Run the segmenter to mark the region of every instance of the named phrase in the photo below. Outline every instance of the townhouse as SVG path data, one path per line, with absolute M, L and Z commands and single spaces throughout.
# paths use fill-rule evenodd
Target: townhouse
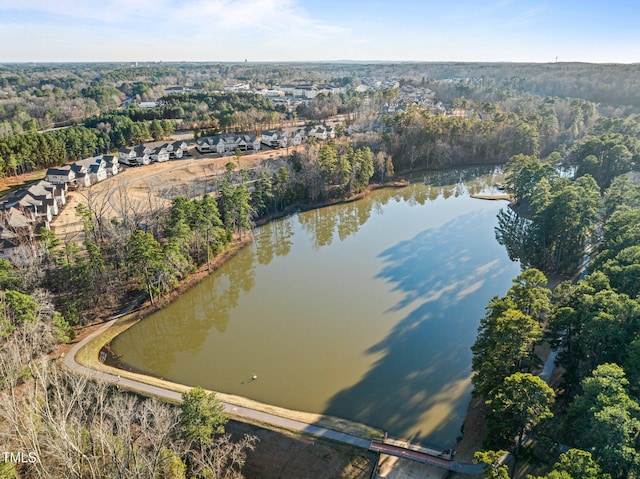
M 196 142 L 196 149 L 201 153 L 217 153 L 222 154 L 238 150 L 243 151 L 256 150 L 260 150 L 260 139 L 256 135 L 244 134 L 225 134 L 199 138 Z

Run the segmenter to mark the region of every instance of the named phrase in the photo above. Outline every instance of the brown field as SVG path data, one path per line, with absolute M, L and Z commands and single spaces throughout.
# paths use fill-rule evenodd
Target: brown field
M 266 429 L 250 424 L 232 421 L 225 428 L 234 438 L 247 434 L 256 435 L 259 440 L 254 451 L 248 453 L 247 461 L 243 469 L 244 476 L 248 479 L 287 479 L 291 478 L 302 479 L 369 479 L 376 462 L 376 455 L 372 452 L 346 445 L 282 431 Z
M 143 213 L 153 208 L 166 207 L 170 204 L 170 198 L 175 195 L 198 196 L 210 191 L 220 176 L 225 170 L 225 165 L 229 162 L 237 164 L 235 156 L 217 157 L 210 155 L 203 156 L 193 150 L 193 157 L 181 160 L 175 160 L 138 167 L 124 167 L 119 174 L 88 188 L 70 192 L 67 203 L 61 212 L 51 223 L 52 229 L 62 241 L 82 241 L 82 232 L 83 226 L 75 211 L 76 206 L 81 203 L 86 205 L 91 203 L 92 207 L 100 211 L 108 218 L 120 218 L 123 211 Z M 240 159 L 240 168 L 274 170 L 284 164 L 281 156 L 285 154 L 285 150 L 264 150 L 259 152 L 243 155 Z

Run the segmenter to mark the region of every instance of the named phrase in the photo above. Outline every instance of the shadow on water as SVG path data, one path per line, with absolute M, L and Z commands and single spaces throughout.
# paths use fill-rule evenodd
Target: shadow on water
M 387 281 L 394 291 L 402 293 L 402 298 L 392 307 L 392 311 L 406 311 L 406 315 L 382 341 L 372 346 L 366 353 L 381 356 L 359 382 L 334 396 L 326 409 L 327 414 L 351 419 L 383 429 L 393 436 L 444 448 L 453 446 L 463 421 L 471 390 L 470 380 L 471 346 L 475 339 L 478 324 L 490 297 L 507 289 L 518 266 L 504 261 L 504 251 L 496 242 L 490 224 L 495 223 L 495 211 L 487 210 L 468 214 L 448 222 L 440 228 L 424 230 L 412 239 L 398 243 L 380 254 L 384 266 L 376 278 Z
M 495 240 L 496 208 L 469 204 L 478 200 L 461 198 L 462 211 L 440 199 L 463 196 L 492 187 L 496 173 L 476 170 L 466 171 L 452 170 L 401 189 L 375 192 L 365 201 L 318 209 L 256 229 L 254 247 L 245 249 L 211 276 L 164 310 L 144 320 L 114 340 L 114 353 L 124 352 L 130 365 L 177 382 L 202 385 L 215 376 L 215 385 L 262 401 L 261 393 L 276 405 L 284 387 L 269 387 L 263 369 L 279 370 L 294 357 L 313 357 L 321 379 L 310 384 L 300 399 L 315 404 L 313 410 L 379 427 L 392 435 L 443 448 L 452 446 L 463 422 L 470 391 L 471 348 L 479 321 L 490 298 L 507 290 L 519 267 L 509 262 L 503 249 Z M 280 276 L 289 277 L 288 267 L 312 273 L 319 250 L 332 243 L 343 255 L 336 268 L 358 268 L 358 260 L 351 264 L 349 255 L 363 255 L 369 268 L 359 290 L 349 291 L 349 282 L 333 294 L 333 317 L 340 318 L 340 301 L 353 301 L 355 309 L 369 298 L 368 280 L 386 299 L 367 310 L 380 322 L 366 332 L 359 324 L 367 324 L 369 316 L 360 318 L 346 330 L 338 320 L 335 334 L 326 327 L 281 319 L 282 314 L 304 318 L 310 308 L 305 296 L 308 277 L 280 289 L 260 288 L 255 277 L 272 278 L 277 287 Z M 424 216 L 406 215 L 402 207 L 392 214 L 393 221 L 381 224 L 378 219 L 397 204 L 420 205 L 434 202 L 433 209 L 415 210 L 434 217 L 434 225 L 456 216 L 441 226 L 430 227 L 416 234 L 424 223 L 412 224 L 412 231 L 391 238 L 416 236 L 388 247 L 385 227 L 403 233 L 403 217 L 423 220 Z M 265 384 L 262 391 L 247 392 L 256 357 L 265 357 L 257 386 Z M 375 240 L 354 249 L 346 240 L 362 229 Z M 306 251 L 304 244 L 314 251 L 292 263 L 273 261 L 292 252 Z M 302 381 L 310 377 L 300 365 L 290 369 L 289 381 Z M 327 269 L 318 268 L 315 278 L 333 279 L 336 270 L 329 261 Z M 334 371 L 345 357 L 353 361 L 338 383 Z M 256 286 L 258 303 L 245 303 L 243 297 Z M 333 365 L 328 369 L 325 354 L 336 346 Z M 321 282 L 309 290 L 313 301 L 324 287 Z M 305 234 L 295 240 L 296 220 Z M 223 341 L 234 334 L 241 342 Z M 307 344 L 309 349 L 295 349 L 298 343 Z M 260 268 L 274 262 L 271 270 Z M 315 329 L 311 342 L 304 342 Z M 323 340 L 327 346 L 315 348 Z M 240 383 L 243 389 L 231 390 Z

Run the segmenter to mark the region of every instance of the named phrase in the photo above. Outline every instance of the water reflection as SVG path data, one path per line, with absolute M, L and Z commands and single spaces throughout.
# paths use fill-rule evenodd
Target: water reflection
M 404 188 L 376 191 L 364 200 L 305 212 L 256 229 L 254 244 L 242 251 L 210 277 L 167 308 L 135 326 L 114 341 L 114 352 L 123 354 L 123 362 L 150 373 L 184 383 L 247 396 L 266 403 L 314 412 L 324 412 L 381 427 L 394 436 L 407 437 L 448 448 L 458 433 L 469 395 L 470 346 L 489 297 L 504 293 L 519 270 L 493 238 L 499 204 L 467 198 L 469 193 L 491 190 L 499 171 L 481 169 L 442 172 Z M 260 380 L 246 382 L 255 371 Z
M 238 302 L 241 290 L 248 293 L 253 287 L 255 283 L 255 265 L 256 255 L 253 249 L 247 248 L 243 254 L 236 255 L 233 260 L 226 263 L 222 274 L 217 276 L 210 294 L 211 298 L 209 305 L 211 309 L 211 313 L 215 318 L 214 325 L 219 332 L 225 332 L 230 319 L 230 312 L 238 306 Z M 204 293 L 205 296 L 209 293 Z
M 266 265 L 270 264 L 274 257 L 282 257 L 287 255 L 290 251 L 293 244 L 292 238 L 293 234 L 291 222 L 291 218 L 286 218 L 281 221 L 273 222 L 254 230 L 254 235 L 255 249 L 258 262 L 262 265 Z
M 403 202 L 410 206 L 423 205 L 441 198 L 459 197 L 472 194 L 489 193 L 497 193 L 496 183 L 503 180 L 503 174 L 501 168 L 482 166 L 461 170 L 456 169 L 424 173 L 416 176 L 411 180 L 420 181 L 424 184 L 414 184 L 408 187 L 399 189 L 390 194 L 374 195 L 365 200 L 343 204 L 338 207 L 328 207 L 316 209 L 299 216 L 298 220 L 306 231 L 312 235 L 314 249 L 318 250 L 323 247 L 331 245 L 336 234 L 339 240 L 343 241 L 357 232 L 368 221 L 372 213 L 383 214 L 385 206 L 392 200 L 398 203 Z
M 250 249 L 246 249 L 243 254 L 237 255 L 223 266 L 212 282 L 203 283 L 188 291 L 178 300 L 159 312 L 138 323 L 125 333 L 118 336 L 112 343 L 113 351 L 135 351 L 136 359 L 134 368 L 162 377 L 168 377 L 173 365 L 181 354 L 187 354 L 192 357 L 196 357 L 201 349 L 209 332 L 213 328 L 223 334 L 226 330 L 230 319 L 231 311 L 237 307 L 241 291 L 249 292 L 255 284 L 255 266 L 256 254 Z M 125 354 L 123 362 L 127 363 Z
M 530 225 L 530 220 L 519 215 L 509 208 L 502 208 L 498 214 L 498 225 L 495 229 L 496 240 L 502 245 L 504 245 L 510 258 L 515 261 L 521 261 L 527 265 L 531 251 L 535 249 L 531 248 L 527 248 L 527 231 Z
M 501 253 L 487 224 L 495 223 L 495 210 L 470 213 L 450 221 L 438 228 L 425 230 L 410 240 L 401 242 L 381 253 L 385 265 L 376 277 L 386 281 L 403 296 L 389 310 L 402 311 L 403 317 L 385 338 L 367 350 L 367 354 L 382 355 L 358 383 L 333 397 L 326 412 L 333 415 L 352 418 L 364 423 L 374 425 L 399 436 L 447 447 L 454 445 L 455 436 L 450 432 L 461 425 L 470 392 L 470 346 L 474 340 L 482 306 L 495 292 L 506 289 L 514 270 L 513 265 L 496 259 Z
M 166 314 L 171 317 L 171 321 L 166 321 L 164 316 L 154 315 L 137 324 L 130 330 L 133 334 L 122 334 L 112 341 L 113 351 L 120 352 L 135 351 L 136 356 L 142 360 L 135 363 L 134 368 L 161 377 L 167 376 L 179 353 L 186 353 L 194 355 L 199 351 L 207 333 L 216 324 L 216 316 L 212 314 L 215 302 L 214 294 L 194 296 L 186 293 L 180 300 L 179 308 L 171 304 L 165 310 Z M 182 314 L 185 310 L 189 314 Z M 125 354 L 124 362 L 127 363 Z M 180 330 L 180 334 L 175 333 Z

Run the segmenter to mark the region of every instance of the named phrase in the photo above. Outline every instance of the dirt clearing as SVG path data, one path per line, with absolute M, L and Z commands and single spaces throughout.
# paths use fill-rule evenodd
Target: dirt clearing
M 245 434 L 256 435 L 259 440 L 254 451 L 248 453 L 246 464 L 242 471 L 246 479 L 335 479 L 339 478 L 350 479 L 369 479 L 375 465 L 376 457 L 374 453 L 347 445 L 320 440 L 302 435 L 293 435 L 285 431 L 281 432 L 262 428 L 250 424 L 231 421 L 225 428 L 235 439 Z

